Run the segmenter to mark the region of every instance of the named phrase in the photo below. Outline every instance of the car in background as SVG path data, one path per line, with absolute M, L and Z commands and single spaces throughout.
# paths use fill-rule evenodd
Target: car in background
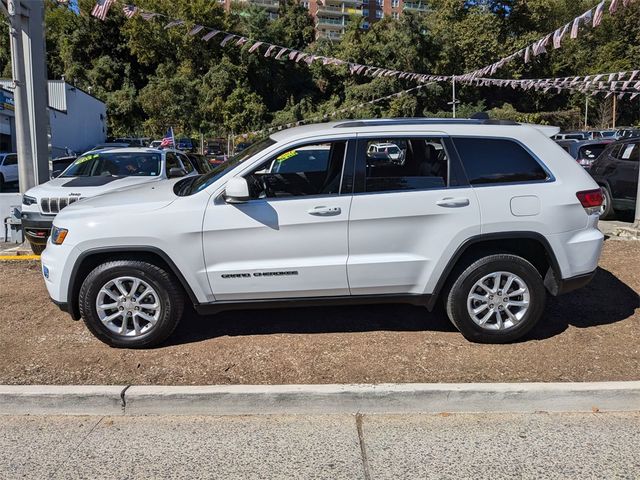
M 595 140 L 602 139 L 608 139 L 615 140 L 616 131 L 614 130 L 593 130 L 588 132 L 591 139 Z
M 389 160 L 395 163 L 402 163 L 403 159 L 404 159 L 403 152 L 397 144 L 388 142 L 390 143 L 385 143 L 371 144 L 368 148 L 368 154 L 372 157 L 377 157 L 385 160 Z
M 192 164 L 184 153 L 169 149 L 129 148 L 107 149 L 87 152 L 79 157 L 56 178 L 30 189 L 22 197 L 22 224 L 24 233 L 34 253 L 39 254 L 43 251 L 51 231 L 51 227 L 54 217 L 63 209 L 76 202 L 108 192 L 141 184 L 197 174 Z
M 621 128 L 623 129 L 619 129 L 616 133 L 616 138 L 619 139 L 636 138 L 640 137 L 640 129 L 634 128 Z
M 175 140 L 176 144 L 176 148 L 184 152 L 196 152 L 197 148 L 197 143 L 193 139 L 184 137 L 185 138 L 180 138 Z
M 590 136 L 588 132 L 562 132 L 553 136 L 552 139 L 557 141 L 558 140 L 589 140 Z
M 112 141 L 115 143 L 127 143 L 133 147 L 147 147 L 151 139 L 150 138 L 124 137 L 126 138 L 117 138 Z
M 126 148 L 133 146 L 126 142 L 106 142 L 108 143 L 103 143 L 95 145 L 95 146 L 86 152 L 84 153 L 101 150 L 107 149 Z
M 562 140 L 556 142 L 575 159 L 582 166 L 586 169 L 590 168 L 593 162 L 605 149 L 614 140 L 585 140 L 581 141 L 573 140 Z
M 18 173 L 17 154 L 13 153 L 0 153 L 0 192 L 3 192 L 8 184 L 18 184 Z
M 590 170 L 590 174 L 601 187 L 603 192 L 603 208 L 602 219 L 614 219 L 617 212 L 634 212 L 636 203 L 640 160 L 640 137 L 616 142 L 609 145 L 593 163 Z
M 247 142 L 240 142 L 236 146 L 235 145 L 234 154 L 238 155 L 237 154 L 243 151 L 251 146 L 251 143 Z
M 51 179 L 56 178 L 62 174 L 77 158 L 76 156 L 70 156 L 66 157 L 59 157 L 51 160 L 50 164 L 51 170 Z
M 200 174 L 204 174 L 209 172 L 213 170 L 213 165 L 209 161 L 206 156 L 200 154 L 192 153 L 188 153 L 186 154 L 196 171 Z
M 148 147 L 151 148 L 159 149 L 161 144 L 162 144 L 162 140 L 154 140 L 149 143 Z

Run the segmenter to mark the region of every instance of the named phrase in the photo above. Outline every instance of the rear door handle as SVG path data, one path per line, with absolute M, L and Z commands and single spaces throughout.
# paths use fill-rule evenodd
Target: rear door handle
M 436 202 L 437 205 L 443 207 L 454 208 L 467 206 L 471 203 L 468 198 L 461 197 L 457 198 L 450 197 L 446 197 Z
M 307 211 L 310 215 L 319 216 L 333 216 L 338 215 L 342 212 L 340 207 L 317 206 Z

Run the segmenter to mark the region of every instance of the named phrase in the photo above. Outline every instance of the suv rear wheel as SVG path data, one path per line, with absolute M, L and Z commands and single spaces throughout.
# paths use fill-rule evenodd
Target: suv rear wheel
M 546 293 L 541 276 L 533 265 L 521 257 L 509 254 L 495 254 L 479 259 L 467 267 L 454 282 L 446 298 L 446 307 L 448 316 L 464 337 L 471 341 L 482 343 L 505 343 L 518 339 L 530 331 L 540 319 L 546 305 Z
M 110 346 L 132 348 L 146 348 L 154 346 L 166 340 L 173 332 L 178 324 L 184 309 L 183 293 L 172 276 L 162 268 L 148 262 L 127 260 L 117 260 L 101 264 L 91 271 L 82 284 L 79 294 L 79 305 L 82 318 L 93 335 Z
M 601 189 L 603 194 L 602 211 L 600 218 L 603 220 L 610 220 L 614 219 L 616 215 L 613 206 L 612 196 L 610 191 L 608 187 L 602 185 Z

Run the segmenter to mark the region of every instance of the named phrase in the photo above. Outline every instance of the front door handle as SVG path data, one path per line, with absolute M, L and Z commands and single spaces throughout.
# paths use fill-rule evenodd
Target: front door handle
M 437 206 L 452 208 L 463 207 L 467 206 L 471 203 L 468 198 L 461 197 L 457 198 L 450 197 L 446 197 L 436 202 Z
M 338 215 L 342 212 L 340 207 L 317 206 L 307 211 L 310 215 L 321 216 L 333 216 Z

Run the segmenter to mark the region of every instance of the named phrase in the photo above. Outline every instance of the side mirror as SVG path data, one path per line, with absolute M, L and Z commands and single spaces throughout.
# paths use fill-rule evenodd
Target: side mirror
M 224 197 L 226 202 L 232 204 L 244 203 L 250 200 L 249 187 L 246 179 L 241 177 L 234 177 L 229 180 L 226 185 L 224 193 Z
M 176 178 L 185 176 L 187 173 L 183 168 L 173 167 L 169 170 L 168 177 L 169 178 Z

